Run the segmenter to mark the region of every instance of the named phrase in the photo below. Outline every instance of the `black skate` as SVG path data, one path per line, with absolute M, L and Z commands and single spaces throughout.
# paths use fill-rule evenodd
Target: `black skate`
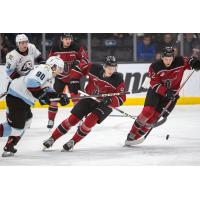
M 43 144 L 44 148 L 43 146 L 43 151 L 51 147 L 52 147 L 53 143 L 54 145 L 55 140 L 51 137 L 50 138 L 44 141 Z
M 17 151 L 18 150 L 14 148 L 15 144 L 16 146 L 17 144 L 21 138 L 20 136 L 10 136 L 9 135 L 8 140 L 4 148 L 4 152 L 2 153 L 2 157 L 9 157 L 14 156 L 14 155 Z
M 141 138 L 136 139 L 134 134 L 130 133 L 127 135 L 127 138 L 125 142 L 125 145 L 123 146 L 132 146 L 140 144 L 144 141 L 144 137 L 139 137 Z
M 72 151 L 73 151 L 74 146 L 75 144 L 74 140 L 69 140 L 68 142 L 63 145 L 63 150 L 62 148 L 61 152 Z
M 17 152 L 17 148 L 16 150 L 13 145 L 6 145 L 4 148 L 4 152 L 2 153 L 2 157 L 10 157 L 15 156 L 13 155 Z
M 53 120 L 49 120 L 47 126 L 48 129 L 52 129 L 54 125 L 54 121 Z

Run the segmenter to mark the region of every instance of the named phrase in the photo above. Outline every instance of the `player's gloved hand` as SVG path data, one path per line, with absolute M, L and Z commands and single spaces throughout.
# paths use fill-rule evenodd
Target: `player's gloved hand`
M 197 71 L 200 70 L 200 60 L 199 59 L 195 57 L 191 57 L 189 60 L 189 64 L 191 67 L 193 69 Z
M 49 104 L 48 105 L 51 103 L 50 99 L 57 98 L 58 98 L 58 93 L 54 92 L 44 92 L 46 93 L 42 93 L 44 94 L 40 96 L 39 98 L 39 102 L 42 106 L 43 105 Z
M 166 96 L 165 97 L 169 100 L 175 100 L 179 98 L 179 96 L 174 94 L 177 93 L 169 89 L 167 89 L 166 94 Z
M 63 106 L 67 105 L 71 102 L 70 101 L 67 95 L 67 94 L 60 94 L 59 93 L 58 98 L 60 98 L 59 103 Z
M 111 97 L 107 97 L 103 98 L 103 99 L 99 104 L 99 106 L 109 106 L 107 105 L 111 104 L 112 100 Z
M 68 86 L 69 88 L 70 93 L 78 94 L 78 90 L 80 90 L 80 81 L 77 79 L 71 79 Z
M 80 62 L 79 60 L 75 60 L 72 65 L 75 66 L 81 63 Z

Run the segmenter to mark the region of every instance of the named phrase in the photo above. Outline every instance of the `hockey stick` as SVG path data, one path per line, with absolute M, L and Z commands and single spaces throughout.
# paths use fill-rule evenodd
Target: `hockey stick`
M 130 94 L 130 92 L 126 92 L 124 93 L 115 93 L 101 94 L 93 95 L 83 96 L 69 97 L 67 98 L 69 99 L 73 99 L 71 100 L 75 99 L 79 99 L 94 98 L 104 97 L 111 96 L 118 96 L 128 94 Z M 55 102 L 60 100 L 60 98 L 54 98 L 50 99 L 51 102 Z
M 7 86 L 7 88 L 6 92 L 5 92 L 1 94 L 0 95 L 0 99 L 7 95 L 8 90 L 11 83 L 10 81 Z
M 176 99 L 171 99 L 173 100 L 170 100 L 161 113 L 156 123 L 152 124 L 150 129 L 143 137 L 138 139 L 138 140 L 133 141 L 132 144 L 128 145 L 129 144 L 125 144 L 128 146 L 140 144 L 144 142 L 144 141 L 148 136 L 152 130 L 153 128 L 157 127 L 156 125 L 159 121 L 162 116 L 163 118 L 163 116 L 170 106 L 171 106 L 172 102 Z M 194 69 L 191 74 L 190 72 L 190 74 L 182 84 L 175 94 L 174 96 L 177 96 L 182 89 L 193 74 L 195 71 Z
M 111 114 L 110 113 L 109 117 L 128 117 L 124 115 Z M 136 118 L 138 116 L 133 116 Z
M 3 92 L 5 93 L 0 94 L 0 99 L 7 95 L 7 92 Z
M 107 106 L 110 108 L 115 110 L 119 112 L 125 116 L 133 119 L 136 119 L 136 116 L 133 116 L 117 108 L 111 107 L 113 106 Z M 91 96 L 86 93 L 80 90 L 79 89 L 79 93 L 83 95 L 87 96 L 97 101 L 100 102 L 100 100 L 99 100 L 95 97 L 90 97 Z

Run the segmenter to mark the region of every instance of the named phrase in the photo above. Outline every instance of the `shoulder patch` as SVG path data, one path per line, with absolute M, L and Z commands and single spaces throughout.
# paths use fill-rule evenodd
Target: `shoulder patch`
M 9 54 L 8 57 L 8 59 L 12 61 L 14 57 L 12 54 Z

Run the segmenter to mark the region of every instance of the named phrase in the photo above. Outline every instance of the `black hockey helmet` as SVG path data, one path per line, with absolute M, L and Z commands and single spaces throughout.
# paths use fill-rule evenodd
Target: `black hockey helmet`
M 60 36 L 63 38 L 69 38 L 73 39 L 73 37 L 71 33 L 64 33 Z
M 106 56 L 105 59 L 104 63 L 109 66 L 117 67 L 117 61 L 115 57 L 116 56 Z
M 175 56 L 175 52 L 173 48 L 174 47 L 169 46 L 171 47 L 168 46 L 166 47 L 164 47 L 161 52 L 161 56 L 162 58 L 165 57 L 174 57 Z

